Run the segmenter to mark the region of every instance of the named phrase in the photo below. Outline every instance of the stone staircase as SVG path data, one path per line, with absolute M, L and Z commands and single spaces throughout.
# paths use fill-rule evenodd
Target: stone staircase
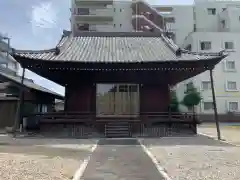
M 114 121 L 116 122 L 110 122 L 106 124 L 105 125 L 105 137 L 111 138 L 115 138 L 130 137 L 131 135 L 130 130 L 130 126 L 128 122 Z

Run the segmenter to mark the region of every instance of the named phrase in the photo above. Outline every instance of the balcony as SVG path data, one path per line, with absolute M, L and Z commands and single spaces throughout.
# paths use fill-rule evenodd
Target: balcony
M 162 33 L 163 31 L 160 27 L 153 22 L 148 19 L 143 15 L 133 15 L 132 18 L 132 24 L 135 30 L 155 32 Z
M 86 22 L 90 24 L 103 24 L 103 22 L 107 22 L 105 23 L 112 22 L 113 20 L 113 13 L 114 13 L 112 8 L 99 9 L 89 8 L 77 8 L 77 9 L 74 14 L 75 20 L 78 23 L 86 23 Z
M 96 24 L 108 24 L 113 21 L 113 17 L 112 16 L 100 15 L 75 15 L 75 22 L 77 23 L 81 23 Z
M 112 5 L 113 4 L 113 0 L 75 0 L 75 5 L 78 6 L 102 6 L 104 7 L 108 5 Z
M 165 28 L 164 19 L 162 15 L 154 8 L 150 5 L 144 1 L 138 0 L 140 1 L 133 2 L 131 6 L 133 14 L 133 16 L 145 16 L 145 18 L 141 17 L 142 19 L 149 20 L 147 23 L 151 23 L 149 22 L 150 20 L 152 22 L 151 24 L 155 26 L 158 26 L 159 29 L 163 29 Z M 143 23 L 143 20 L 142 21 Z

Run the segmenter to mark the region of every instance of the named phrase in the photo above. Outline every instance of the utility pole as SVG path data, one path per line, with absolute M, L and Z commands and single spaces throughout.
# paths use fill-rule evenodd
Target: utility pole
M 210 78 L 211 84 L 212 94 L 213 102 L 214 116 L 216 124 L 217 132 L 218 140 L 221 140 L 221 135 L 220 131 L 219 122 L 217 110 L 217 107 L 215 93 L 214 85 L 213 76 L 213 69 L 211 66 L 210 73 Z

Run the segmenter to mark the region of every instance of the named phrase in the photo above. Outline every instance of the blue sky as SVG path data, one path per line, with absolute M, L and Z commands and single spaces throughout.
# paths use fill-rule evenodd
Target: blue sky
M 70 29 L 70 24 L 69 20 L 70 16 L 70 10 L 69 10 L 71 2 L 70 0 L 0 0 L 0 32 L 8 35 L 11 39 L 11 46 L 17 49 L 44 49 L 51 48 L 55 46 L 59 40 L 62 33 L 63 29 Z M 28 78 L 32 78 L 36 83 L 62 94 L 64 93 L 64 88 L 33 73 L 28 71 L 26 75 Z M 180 4 L 191 4 L 194 2 L 191 0 L 148 0 L 149 3 L 153 5 Z

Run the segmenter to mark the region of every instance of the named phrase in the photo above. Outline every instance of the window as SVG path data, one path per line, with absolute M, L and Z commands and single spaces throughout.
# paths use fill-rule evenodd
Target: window
M 210 50 L 211 48 L 211 42 L 207 41 L 202 42 L 200 43 L 201 49 L 202 50 Z
M 202 81 L 202 90 L 210 90 L 211 88 L 211 82 L 209 81 Z
M 47 105 L 42 105 L 42 112 L 45 113 L 49 110 L 48 109 Z
M 216 8 L 208 8 L 207 11 L 209 15 L 215 15 L 216 13 Z
M 235 71 L 236 69 L 235 61 L 226 61 L 226 70 L 234 71 L 233 70 Z
M 120 7 L 120 12 L 122 12 L 122 9 Z
M 237 111 L 238 111 L 239 107 L 238 106 L 238 102 L 229 102 L 228 105 L 228 110 L 232 112 Z
M 193 31 L 196 32 L 197 28 L 196 29 L 196 24 L 194 24 Z
M 221 22 L 222 28 L 225 28 L 226 25 L 225 20 L 222 20 Z
M 193 50 L 192 49 L 192 48 L 191 44 L 188 45 L 184 48 L 189 51 Z
M 123 24 L 120 24 L 120 28 L 122 25 Z
M 227 90 L 230 91 L 236 91 L 237 89 L 237 83 L 233 81 L 228 81 L 227 84 Z
M 190 82 L 186 84 L 185 86 L 186 90 L 185 88 L 185 93 L 187 93 L 194 88 L 194 86 L 193 82 Z
M 41 113 L 46 113 L 48 109 L 47 105 L 44 104 L 40 105 L 42 104 L 38 104 L 37 107 L 36 112 L 37 110 L 37 113 L 43 112 Z
M 5 67 L 3 68 L 7 68 L 7 64 L 0 64 L 0 66 Z
M 234 49 L 234 43 L 232 42 L 225 42 L 224 47 L 225 45 L 225 49 Z
M 112 25 L 115 27 L 116 27 L 116 24 Z
M 213 102 L 203 102 L 203 107 L 204 111 L 213 110 Z
M 77 29 L 81 31 L 89 31 L 89 24 L 77 24 Z
M 224 11 L 228 8 L 222 8 L 222 11 Z
M 77 15 L 89 15 L 89 8 L 77 8 Z

